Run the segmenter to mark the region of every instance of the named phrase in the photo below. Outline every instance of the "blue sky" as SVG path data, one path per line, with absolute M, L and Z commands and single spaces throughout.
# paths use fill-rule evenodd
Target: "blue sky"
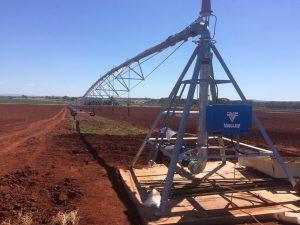
M 55 95 L 61 95 L 80 96 L 100 76 L 116 65 L 161 41 L 182 29 L 198 17 L 201 0 L 112 0 L 108 1 L 76 0 L 53 0 L 49 1 L 31 0 L 24 1 L 18 0 L 0 0 L 0 94 Z M 300 100 L 300 68 L 299 64 L 300 56 L 300 0 L 272 0 L 216 0 L 212 2 L 214 12 L 218 17 L 216 36 L 218 48 L 246 96 L 251 99 L 268 100 Z M 158 97 L 167 96 L 194 47 L 193 43 L 182 46 L 170 61 L 132 92 L 133 97 Z M 222 90 L 222 97 L 236 98 L 229 86 Z M 222 74 L 221 68 L 216 67 L 215 74 Z

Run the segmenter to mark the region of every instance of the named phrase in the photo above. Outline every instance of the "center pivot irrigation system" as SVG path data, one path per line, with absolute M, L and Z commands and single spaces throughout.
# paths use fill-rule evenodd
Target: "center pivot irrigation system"
M 186 42 L 193 38 L 196 47 L 178 79 L 168 98 L 167 102 L 161 109 L 146 137 L 140 147 L 131 165 L 133 172 L 136 163 L 147 145 L 151 146 L 148 156 L 149 164 L 154 164 L 159 154 L 168 157 L 168 170 L 159 207 L 159 212 L 164 212 L 166 208 L 175 173 L 179 167 L 184 169 L 192 175 L 201 173 L 205 168 L 208 159 L 220 159 L 224 165 L 227 158 L 234 158 L 266 156 L 275 157 L 287 176 L 294 188 L 298 188 L 299 184 L 298 180 L 290 171 L 271 141 L 262 124 L 253 111 L 242 91 L 238 85 L 215 45 L 214 32 L 209 29 L 211 21 L 216 21 L 216 16 L 212 13 L 210 0 L 203 0 L 200 15 L 196 20 L 182 31 L 169 37 L 161 43 L 141 53 L 109 71 L 93 84 L 81 99 L 94 98 L 100 101 L 114 97 L 119 97 L 128 92 L 142 81 L 162 64 L 178 47 L 149 73 L 145 74 L 143 68 L 144 63 L 159 53 L 177 44 Z M 230 83 L 241 99 L 243 104 L 218 104 L 218 85 Z M 254 122 L 268 145 L 269 149 L 262 149 L 239 142 L 239 137 L 243 135 L 249 135 Z M 213 58 L 216 58 L 229 78 L 224 80 L 215 78 L 213 67 Z M 186 136 L 186 130 L 187 122 L 191 119 L 197 122 L 197 134 Z M 170 129 L 170 120 L 176 117 L 180 120 L 177 132 Z M 184 106 L 180 107 L 179 102 L 184 98 Z M 130 82 L 137 82 L 131 87 Z M 188 70 L 193 66 L 193 71 Z

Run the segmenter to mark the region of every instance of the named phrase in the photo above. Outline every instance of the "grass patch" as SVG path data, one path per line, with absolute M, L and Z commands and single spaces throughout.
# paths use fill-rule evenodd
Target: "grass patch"
M 92 134 L 102 134 L 99 128 L 95 127 L 96 126 L 86 125 L 80 125 L 80 129 L 81 133 Z
M 33 222 L 32 218 L 30 214 L 24 214 L 21 212 L 19 212 L 17 216 L 15 217 L 17 218 L 9 218 L 1 222 L 0 225 L 32 225 L 33 223 Z
M 54 218 L 53 216 L 52 223 L 54 225 L 78 225 L 79 223 L 78 210 L 73 210 L 75 211 L 67 212 L 59 212 Z
M 95 116 L 95 117 L 88 119 L 78 118 L 80 123 L 80 129 L 82 133 L 90 134 L 105 135 L 120 135 L 124 136 L 129 135 L 137 135 L 145 133 L 140 129 L 133 126 L 125 122 L 119 122 L 105 118 L 106 117 Z
M 74 211 L 66 212 L 58 212 L 58 214 L 52 218 L 51 225 L 79 225 L 79 221 L 78 210 L 72 210 Z M 19 212 L 17 216 L 13 218 L 8 218 L 0 223 L 0 225 L 31 225 L 35 224 L 32 218 L 32 215 L 30 214 L 25 214 L 21 212 Z

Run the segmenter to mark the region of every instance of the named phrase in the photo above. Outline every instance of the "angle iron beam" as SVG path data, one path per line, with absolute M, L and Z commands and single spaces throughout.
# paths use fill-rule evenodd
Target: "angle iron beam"
M 115 92 L 118 97 L 119 95 L 119 93 L 118 93 L 110 82 L 109 79 L 107 83 L 104 79 L 104 82 L 107 86 L 111 88 L 111 91 Z M 109 91 L 108 89 L 107 91 Z
M 128 66 L 129 70 L 133 71 L 136 75 L 137 75 L 143 80 L 144 80 L 143 77 L 132 68 L 129 66 L 131 65 Z
M 129 92 L 127 90 L 117 89 L 114 90 L 117 92 Z M 97 89 L 100 90 L 107 91 L 111 91 L 111 89 Z
M 139 61 L 137 62 L 140 70 L 141 76 L 142 74 L 142 79 L 145 79 L 144 76 L 143 70 L 142 70 L 140 62 Z
M 140 81 L 145 79 L 139 78 L 129 78 L 125 77 L 121 79 L 126 80 L 137 80 Z
M 128 92 L 129 90 L 129 88 L 124 80 L 124 79 L 121 74 L 119 74 L 114 78 L 126 89 L 127 89 Z
M 103 92 L 107 95 L 105 96 L 111 97 L 111 95 L 107 93 L 107 91 L 102 89 L 104 89 L 102 86 L 103 85 L 99 85 L 97 89 L 98 90 L 100 91 L 103 90 Z M 101 87 L 101 89 L 98 88 Z

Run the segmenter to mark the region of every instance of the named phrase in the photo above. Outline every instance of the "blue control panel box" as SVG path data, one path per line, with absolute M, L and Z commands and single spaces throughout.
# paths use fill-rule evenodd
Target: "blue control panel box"
M 250 133 L 252 126 L 252 105 L 245 105 L 219 104 L 217 105 L 208 105 L 206 108 L 206 128 L 207 132 L 215 134 L 228 135 L 246 135 Z

